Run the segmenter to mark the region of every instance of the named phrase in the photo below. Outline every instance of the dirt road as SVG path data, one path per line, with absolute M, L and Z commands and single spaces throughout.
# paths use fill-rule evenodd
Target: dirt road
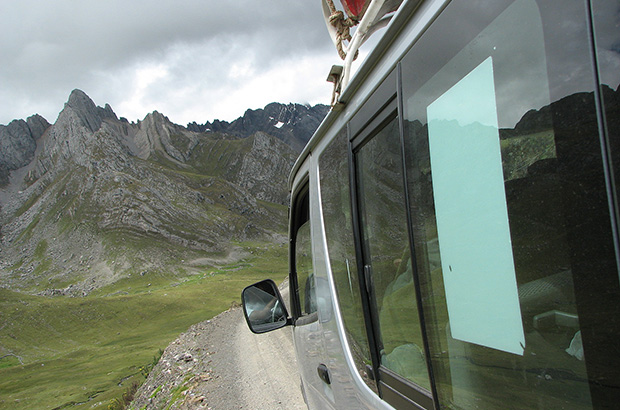
M 164 408 L 189 410 L 200 409 L 222 410 L 245 409 L 268 410 L 307 410 L 300 389 L 300 382 L 290 328 L 281 329 L 267 334 L 257 335 L 250 332 L 246 325 L 240 308 L 236 308 L 218 315 L 211 320 L 194 325 L 167 348 L 158 364 L 151 372 L 147 380 L 138 392 L 130 409 L 153 409 Z

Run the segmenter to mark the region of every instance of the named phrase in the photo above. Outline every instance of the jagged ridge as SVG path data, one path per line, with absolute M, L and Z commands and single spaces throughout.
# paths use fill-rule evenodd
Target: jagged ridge
M 298 151 L 303 148 L 329 110 L 329 106 L 320 104 L 312 107 L 307 105 L 271 103 L 263 109 L 254 110 L 248 109 L 244 115 L 231 123 L 216 120 L 212 123 L 208 122 L 200 125 L 195 122 L 188 124 L 187 129 L 198 132 L 221 132 L 230 134 L 240 137 L 246 137 L 260 131 L 275 136 Z

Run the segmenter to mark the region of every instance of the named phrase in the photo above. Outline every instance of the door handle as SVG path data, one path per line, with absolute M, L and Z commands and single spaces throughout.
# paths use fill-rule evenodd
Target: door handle
M 326 365 L 322 364 L 320 364 L 317 368 L 318 374 L 320 379 L 324 382 L 329 385 L 331 384 L 331 380 L 330 378 L 329 371 Z

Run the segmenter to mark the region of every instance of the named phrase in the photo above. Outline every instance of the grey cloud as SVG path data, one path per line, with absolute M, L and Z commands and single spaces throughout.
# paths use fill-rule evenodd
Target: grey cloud
M 324 53 L 332 47 L 323 23 L 319 2 L 303 0 L 243 0 L 231 2 L 182 0 L 176 1 L 113 0 L 109 1 L 89 0 L 23 0 L 19 2 L 4 2 L 0 6 L 0 55 L 4 56 L 0 69 L 0 123 L 34 114 L 22 111 L 27 107 L 44 112 L 46 117 L 55 115 L 73 88 L 81 88 L 100 104 L 119 99 L 124 90 L 120 78 L 132 67 L 160 62 L 168 64 L 170 75 L 149 91 L 153 96 L 167 93 L 166 87 L 191 87 L 192 82 L 201 86 L 221 83 L 229 67 L 237 61 L 246 61 L 257 71 L 268 69 L 283 59 L 315 53 Z M 111 101 L 100 101 L 95 91 Z

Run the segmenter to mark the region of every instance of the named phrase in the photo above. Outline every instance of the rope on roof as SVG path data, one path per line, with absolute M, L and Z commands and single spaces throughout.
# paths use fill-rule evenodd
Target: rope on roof
M 336 8 L 332 0 L 325 0 L 328 6 L 331 14 L 329 18 L 329 22 L 336 30 L 336 47 L 339 55 L 342 60 L 346 60 L 347 53 L 345 49 L 344 42 L 352 39 L 350 32 L 350 28 L 355 26 L 360 23 L 358 17 L 349 15 L 346 18 L 344 12 Z M 355 60 L 359 54 L 357 49 L 353 59 Z

